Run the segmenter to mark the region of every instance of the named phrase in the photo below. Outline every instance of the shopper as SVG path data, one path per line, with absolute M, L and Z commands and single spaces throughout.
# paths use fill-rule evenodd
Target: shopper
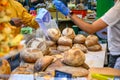
M 14 0 L 4 0 L 9 2 L 8 3 L 7 9 L 11 12 L 10 16 L 12 21 L 14 22 L 16 26 L 21 26 L 23 22 L 24 25 L 30 26 L 36 29 L 39 27 L 36 21 L 35 20 L 35 16 L 33 16 L 27 12 L 27 11 L 18 1 Z M 16 32 L 15 30 L 15 34 L 19 33 L 20 32 L 20 28 L 22 27 L 17 27 Z
M 55 6 L 57 10 L 58 10 L 66 16 L 69 16 L 74 23 L 81 29 L 85 31 L 90 34 L 92 34 L 98 31 L 107 27 L 108 27 L 108 46 L 110 53 L 109 63 L 109 67 L 112 67 L 120 69 L 120 0 L 117 0 L 117 1 L 113 7 L 109 10 L 100 18 L 91 24 L 87 23 L 80 19 L 74 14 L 66 7 L 58 0 L 54 0 L 53 3 Z

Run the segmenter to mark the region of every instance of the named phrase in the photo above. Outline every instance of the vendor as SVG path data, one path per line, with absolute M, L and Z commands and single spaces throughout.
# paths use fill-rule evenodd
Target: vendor
M 21 33 L 20 32 L 20 28 L 22 27 L 20 27 L 22 24 L 33 27 L 33 28 L 37 29 L 39 27 L 36 21 L 35 20 L 35 16 L 33 16 L 27 12 L 27 10 L 18 2 L 14 0 L 5 0 L 3 1 L 7 1 L 9 5 L 8 4 L 7 9 L 12 13 L 8 16 L 10 16 L 12 21 L 16 23 L 17 25 L 14 26 L 20 26 L 18 27 L 17 28 L 15 32 L 15 34 Z M 1 1 L 3 0 L 0 0 Z
M 112 67 L 120 69 L 120 0 L 117 0 L 114 6 L 100 18 L 91 24 L 87 23 L 80 19 L 77 15 L 73 14 L 74 13 L 70 11 L 67 7 L 65 8 L 65 7 L 62 3 L 58 6 L 57 4 L 61 2 L 57 0 L 54 0 L 53 3 L 58 10 L 65 15 L 70 17 L 75 24 L 81 29 L 91 34 L 92 34 L 107 27 L 108 27 L 108 46 L 110 53 L 109 63 L 109 67 Z M 64 7 L 64 10 L 61 9 L 63 9 Z

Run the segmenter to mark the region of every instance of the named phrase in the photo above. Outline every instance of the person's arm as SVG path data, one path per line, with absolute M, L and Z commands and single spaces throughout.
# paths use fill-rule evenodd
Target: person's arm
M 86 32 L 91 34 L 96 32 L 108 26 L 102 19 L 99 19 L 94 22 L 91 24 L 88 23 L 82 20 L 74 14 L 70 17 L 71 19 L 78 27 Z
M 12 0 L 11 0 L 10 4 L 12 5 L 16 12 L 18 18 L 22 19 L 23 24 L 34 28 L 37 29 L 39 26 L 37 22 L 35 20 L 35 16 L 33 16 L 27 12 L 27 11 L 19 2 Z
M 19 18 L 11 18 L 10 23 L 12 25 L 17 27 L 21 27 L 21 26 L 23 23 L 21 19 Z

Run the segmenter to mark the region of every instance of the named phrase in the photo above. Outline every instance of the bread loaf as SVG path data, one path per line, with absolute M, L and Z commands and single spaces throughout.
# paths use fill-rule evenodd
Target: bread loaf
M 84 63 L 85 59 L 85 54 L 78 48 L 75 48 L 71 49 L 67 51 L 64 52 L 63 59 L 64 57 L 63 61 L 64 63 L 70 66 L 80 66 Z
M 57 50 L 57 45 L 52 45 L 54 46 L 49 47 L 49 51 L 53 50 Z
M 53 41 L 49 40 L 46 41 L 47 46 L 51 47 L 57 44 Z
M 86 37 L 84 35 L 80 34 L 79 34 L 77 35 L 76 35 L 74 39 L 74 43 L 84 44 L 86 40 Z
M 96 35 L 88 35 L 86 39 L 87 40 L 92 40 L 96 42 L 98 42 L 99 39 L 98 38 Z
M 62 35 L 65 36 L 70 37 L 68 38 L 74 39 L 75 37 L 75 33 L 73 29 L 71 28 L 66 28 L 62 31 Z
M 49 30 L 48 28 L 47 34 L 48 32 L 48 36 L 49 36 L 51 40 L 56 41 L 58 40 L 61 35 L 61 33 L 59 29 L 54 28 L 50 28 Z
M 60 37 L 58 41 L 58 45 L 69 46 L 71 47 L 72 45 L 72 39 L 69 38 L 65 36 L 61 36 L 63 37 Z
M 40 38 L 32 38 L 31 41 L 30 39 L 28 43 L 27 41 L 26 47 L 29 48 L 38 48 L 39 43 L 44 41 Z
M 3 59 L 4 60 L 1 60 L 0 64 L 1 62 L 0 69 L 0 74 L 6 74 L 4 75 L 9 74 L 11 73 L 11 71 L 10 65 L 7 60 Z M 1 76 L 0 75 L 0 77 L 1 77 Z
M 59 45 L 57 48 L 57 50 L 63 52 L 68 50 L 72 48 L 69 46 L 65 46 Z
M 98 37 L 94 35 L 91 35 L 87 36 L 85 43 L 85 44 L 87 47 L 92 46 L 96 44 L 98 44 Z
M 34 38 L 30 40 L 27 44 L 27 48 L 31 48 L 38 49 L 42 51 L 43 55 L 45 55 L 49 54 L 48 45 L 47 47 L 46 41 L 42 38 Z
M 35 73 L 36 72 L 43 71 L 51 64 L 54 59 L 52 56 L 44 56 L 44 57 L 37 60 L 34 66 Z
M 42 54 L 41 50 L 37 49 L 27 48 L 23 50 L 20 54 L 22 60 L 29 63 L 35 63 L 37 59 L 41 58 L 42 56 L 43 58 L 43 52 Z
M 95 45 L 87 47 L 88 50 L 91 51 L 100 51 L 102 48 L 103 47 L 99 44 L 95 44 Z
M 80 48 L 78 49 L 82 50 L 85 54 L 87 51 L 86 45 L 85 47 L 83 44 L 74 44 L 72 48 Z
M 92 46 L 96 44 L 97 44 L 99 43 L 92 40 L 86 40 L 85 43 L 86 46 L 88 47 Z

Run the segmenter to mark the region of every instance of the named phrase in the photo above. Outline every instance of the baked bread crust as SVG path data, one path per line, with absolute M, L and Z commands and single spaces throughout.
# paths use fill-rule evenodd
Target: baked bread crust
M 85 59 L 85 54 L 82 52 L 84 51 L 82 51 L 78 48 L 75 48 L 71 49 L 67 51 L 64 52 L 63 57 L 63 63 L 64 63 L 70 66 L 75 66 L 76 67 L 80 66 L 84 63 Z
M 41 50 L 37 49 L 27 48 L 23 50 L 20 55 L 22 60 L 29 63 L 35 63 L 37 59 L 41 58 L 42 56 L 43 58 L 43 52 L 42 54 Z
M 54 59 L 54 57 L 50 56 L 45 56 L 42 58 L 38 59 L 35 63 L 34 68 L 35 72 L 43 71 L 51 64 Z
M 76 35 L 74 39 L 74 43 L 84 44 L 86 40 L 86 37 L 84 35 L 80 34 L 79 34 L 77 35 Z
M 72 48 L 78 48 L 84 52 L 85 54 L 87 51 L 87 49 L 85 45 L 81 44 L 74 44 Z
M 31 48 L 38 49 L 42 51 L 43 55 L 45 55 L 49 54 L 48 46 L 46 42 L 43 38 L 34 38 L 30 40 L 27 44 L 27 48 Z
M 59 45 L 57 48 L 57 50 L 63 52 L 68 50 L 72 48 L 69 46 L 65 46 Z
M 102 48 L 103 47 L 99 44 L 95 44 L 95 45 L 87 47 L 88 50 L 91 51 L 100 51 Z
M 49 36 L 51 40 L 56 41 L 58 40 L 61 35 L 61 33 L 59 29 L 55 28 L 51 28 L 47 30 L 48 36 Z
M 65 36 L 66 36 L 72 39 L 76 38 L 75 37 L 75 33 L 73 29 L 71 28 L 65 28 L 64 30 L 63 28 L 62 35 Z
M 72 45 L 72 39 L 69 38 L 65 36 L 61 36 L 63 37 L 60 37 L 58 41 L 58 45 L 69 46 L 71 47 Z

